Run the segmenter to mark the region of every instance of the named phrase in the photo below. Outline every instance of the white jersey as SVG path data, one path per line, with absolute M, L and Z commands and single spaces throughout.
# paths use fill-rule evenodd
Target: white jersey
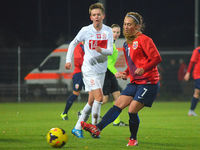
M 113 36 L 112 29 L 109 27 L 103 24 L 102 29 L 99 31 L 98 31 L 94 28 L 93 24 L 92 24 L 82 28 L 77 35 L 70 44 L 68 50 L 68 52 L 66 58 L 66 63 L 69 62 L 71 62 L 74 49 L 78 43 L 84 41 L 84 50 L 85 52 L 84 59 L 82 67 L 82 71 L 83 73 L 92 74 L 101 73 L 105 73 L 107 69 L 107 55 L 112 55 L 113 51 Z M 96 45 L 97 46 L 101 47 L 102 51 L 101 53 L 97 52 L 95 49 Z

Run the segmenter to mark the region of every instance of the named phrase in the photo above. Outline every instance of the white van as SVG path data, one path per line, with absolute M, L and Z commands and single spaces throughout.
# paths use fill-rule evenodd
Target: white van
M 65 93 L 70 92 L 73 90 L 72 83 L 72 79 L 74 67 L 72 63 L 73 68 L 69 70 L 65 70 L 66 55 L 68 48 L 68 44 L 65 44 L 61 46 L 52 51 L 42 62 L 39 66 L 31 71 L 24 79 L 27 86 L 27 91 L 28 93 L 33 95 L 34 96 L 39 96 L 53 94 L 67 94 Z M 119 52 L 118 59 L 116 63 L 116 67 L 118 71 L 123 71 L 126 69 L 126 65 L 122 49 L 118 48 Z M 120 79 L 119 84 L 121 88 L 124 88 L 127 82 Z

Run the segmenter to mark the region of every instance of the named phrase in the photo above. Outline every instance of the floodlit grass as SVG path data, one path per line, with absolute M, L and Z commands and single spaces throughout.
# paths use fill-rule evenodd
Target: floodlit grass
M 138 133 L 139 146 L 135 147 L 126 147 L 130 133 L 128 127 L 115 127 L 111 125 L 107 126 L 103 131 L 100 139 L 92 139 L 88 133 L 84 132 L 85 139 L 79 139 L 72 135 L 71 131 L 77 120 L 77 112 L 82 109 L 86 102 L 75 102 L 69 112 L 69 120 L 65 121 L 61 120 L 60 115 L 65 106 L 65 102 L 54 102 L 32 103 L 0 103 L 0 150 L 48 150 L 53 149 L 46 143 L 46 133 L 53 127 L 59 127 L 65 130 L 69 138 L 67 144 L 61 149 L 78 150 L 123 150 L 127 149 L 146 150 L 199 150 L 200 146 L 200 104 L 196 109 L 196 111 L 199 115 L 198 117 L 191 117 L 187 116 L 188 109 L 191 103 L 187 102 L 155 102 L 152 108 L 145 108 L 140 113 L 140 127 Z M 128 118 L 127 109 L 124 109 L 121 115 L 121 119 L 128 124 Z M 102 115 L 106 113 L 108 109 L 112 106 L 112 103 L 108 103 L 102 106 Z

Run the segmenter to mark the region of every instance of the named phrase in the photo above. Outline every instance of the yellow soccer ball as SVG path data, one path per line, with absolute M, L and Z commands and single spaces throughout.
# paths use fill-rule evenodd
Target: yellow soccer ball
M 63 129 L 59 128 L 53 128 L 51 129 L 50 129 L 47 135 L 47 143 L 53 147 L 55 147 L 59 148 L 65 145 L 68 140 L 68 137 L 66 133 Z

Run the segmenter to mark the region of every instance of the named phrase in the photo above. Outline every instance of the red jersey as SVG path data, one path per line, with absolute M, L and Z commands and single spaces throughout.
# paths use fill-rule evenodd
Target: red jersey
M 126 61 L 128 67 L 126 71 L 127 73 L 128 75 L 129 73 L 131 83 L 142 84 L 156 84 L 159 80 L 159 75 L 157 67 L 158 63 L 162 62 L 161 61 L 161 57 L 152 39 L 147 36 L 143 34 L 141 34 L 130 44 L 124 43 L 123 49 Z M 134 73 L 137 68 L 143 68 L 144 70 L 144 74 L 140 76 Z
M 194 80 L 195 79 L 199 79 L 200 77 L 200 47 L 198 47 L 195 49 L 194 50 L 192 54 L 192 58 L 191 56 L 189 67 L 188 65 L 188 71 L 186 72 L 191 72 L 192 67 L 194 64 L 193 75 Z
M 74 69 L 73 74 L 81 72 L 81 68 L 83 63 L 83 58 L 85 53 L 84 52 L 84 47 L 82 43 L 80 43 L 75 47 L 74 54 L 74 64 L 75 68 Z

